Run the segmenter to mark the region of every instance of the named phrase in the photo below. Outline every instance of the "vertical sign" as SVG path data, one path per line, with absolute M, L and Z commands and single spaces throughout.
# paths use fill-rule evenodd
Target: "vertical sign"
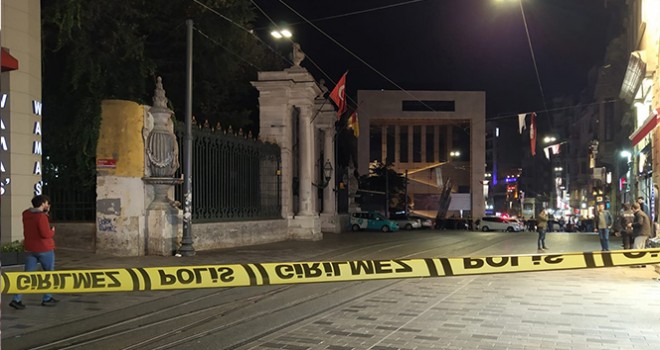
M 41 176 L 42 174 L 41 166 L 42 148 L 42 132 L 41 125 L 42 105 L 40 101 L 34 100 L 32 103 L 32 107 L 33 113 L 37 118 L 34 124 L 33 131 L 34 137 L 35 135 L 35 140 L 33 141 L 32 152 L 37 157 L 34 163 L 33 171 L 33 175 Z M 43 180 L 40 180 L 34 184 L 34 195 L 42 195 Z
M 4 195 L 6 191 L 6 187 L 10 184 L 10 179 L 8 173 L 8 164 L 5 164 L 9 150 L 9 143 L 7 133 L 7 125 L 2 117 L 0 113 L 0 196 Z M 7 102 L 8 95 L 4 92 L 0 97 L 0 109 L 4 110 Z

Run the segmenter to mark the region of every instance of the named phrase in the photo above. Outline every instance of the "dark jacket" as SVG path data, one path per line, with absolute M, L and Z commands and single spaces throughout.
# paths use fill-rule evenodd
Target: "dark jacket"
M 49 224 L 49 219 L 47 214 L 38 209 L 31 208 L 26 210 L 22 214 L 24 233 L 24 249 L 30 252 L 41 253 L 54 250 L 55 248 L 55 244 L 53 239 L 54 233 Z
M 632 233 L 632 228 L 628 228 L 628 224 L 632 224 L 634 221 L 634 212 L 631 210 L 625 210 L 620 213 L 618 220 L 619 230 L 619 231 L 627 233 Z
M 642 210 L 638 210 L 634 215 L 633 228 L 633 236 L 637 237 L 638 236 L 650 236 L 651 232 L 651 225 L 649 217 Z

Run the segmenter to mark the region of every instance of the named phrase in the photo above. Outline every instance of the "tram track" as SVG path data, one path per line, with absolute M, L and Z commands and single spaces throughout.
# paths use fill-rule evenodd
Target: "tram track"
M 262 327 L 253 334 L 222 347 L 232 349 L 243 346 L 281 329 L 292 326 L 357 299 L 366 297 L 402 281 L 389 280 L 366 282 L 345 282 L 311 285 L 294 285 L 259 287 L 260 289 L 246 287 L 212 290 L 193 290 L 174 293 L 152 300 L 146 312 L 139 313 L 133 317 L 109 324 L 102 324 L 77 334 L 62 337 L 31 349 L 98 349 L 110 344 L 117 345 L 109 348 L 133 350 L 142 349 L 164 349 L 177 348 L 183 344 L 220 333 L 237 334 L 251 328 L 251 324 L 257 323 Z M 313 256 L 314 260 L 394 259 L 427 257 L 431 254 L 448 250 L 463 254 L 472 254 L 509 239 L 510 235 L 487 235 L 479 240 L 465 240 L 455 235 L 446 238 L 433 236 L 424 239 L 417 236 L 401 237 L 394 242 L 365 243 L 319 253 Z M 290 319 L 275 326 L 261 325 L 270 316 Z M 330 299 L 338 301 L 333 303 L 326 303 Z M 284 304 L 281 300 L 294 300 Z M 90 318 L 98 318 L 106 315 L 97 315 Z M 114 313 L 122 314 L 122 309 Z

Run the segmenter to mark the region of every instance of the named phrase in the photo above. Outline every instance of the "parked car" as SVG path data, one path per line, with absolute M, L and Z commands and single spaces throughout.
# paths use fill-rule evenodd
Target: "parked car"
M 399 227 L 396 222 L 387 219 L 381 214 L 377 212 L 361 212 L 359 213 L 353 213 L 350 218 L 350 223 L 352 231 L 367 230 L 379 230 L 383 232 L 396 231 L 400 228 Z
M 436 228 L 440 229 L 459 230 L 468 230 L 470 226 L 469 220 L 461 218 L 447 218 L 445 219 L 436 221 Z
M 421 223 L 422 228 L 428 229 L 432 229 L 434 226 L 434 220 L 429 218 L 415 215 L 410 215 L 409 217 L 412 219 L 416 219 L 420 221 Z
M 399 228 L 402 229 L 409 230 L 421 228 L 422 226 L 421 220 L 413 218 L 404 214 L 396 214 L 394 215 L 390 215 L 390 220 L 396 222 Z
M 518 232 L 523 230 L 523 226 L 515 218 L 513 222 L 512 219 L 498 217 L 483 217 L 480 221 L 481 230 L 485 232 L 494 230 L 499 231 Z
M 517 231 L 515 232 L 521 231 L 525 231 L 525 225 L 521 220 L 514 218 L 509 218 L 508 221 L 513 224 L 518 226 L 518 229 L 514 231 Z

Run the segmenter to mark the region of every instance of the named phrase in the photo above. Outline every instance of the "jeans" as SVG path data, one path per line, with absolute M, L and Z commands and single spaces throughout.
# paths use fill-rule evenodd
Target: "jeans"
M 37 263 L 40 263 L 44 271 L 54 271 L 55 259 L 55 254 L 53 250 L 50 251 L 37 253 L 31 252 L 27 255 L 25 263 L 25 267 L 24 271 L 27 272 L 36 271 L 37 267 Z M 44 294 L 41 301 L 46 301 L 52 298 L 52 294 Z M 17 293 L 13 298 L 14 301 L 21 301 L 22 295 Z
M 609 251 L 609 230 L 608 228 L 604 228 L 602 229 L 598 229 L 598 233 L 602 250 L 603 251 Z
M 545 248 L 545 241 L 546 233 L 545 229 L 538 229 L 538 249 Z

